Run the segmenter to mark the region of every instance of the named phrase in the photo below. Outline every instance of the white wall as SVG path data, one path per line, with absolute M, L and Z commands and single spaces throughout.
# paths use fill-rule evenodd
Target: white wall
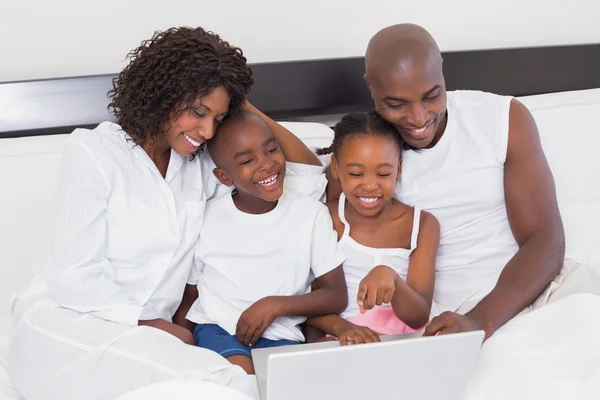
M 202 26 L 218 33 L 227 40 L 241 47 L 251 62 L 278 61 L 294 59 L 331 58 L 362 55 L 369 39 L 380 28 L 399 22 L 419 23 L 431 31 L 443 50 L 454 50 L 600 42 L 600 0 L 497 0 L 493 2 L 482 0 L 214 0 L 58 0 L 0 0 L 0 81 L 118 72 L 123 67 L 125 54 L 157 30 L 177 25 Z

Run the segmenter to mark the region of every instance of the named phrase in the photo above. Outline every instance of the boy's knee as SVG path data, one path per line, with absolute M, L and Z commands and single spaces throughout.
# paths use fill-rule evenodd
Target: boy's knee
M 254 375 L 255 373 L 253 362 L 251 358 L 247 356 L 238 354 L 239 355 L 235 355 L 227 357 L 226 358 L 229 362 L 235 365 L 237 365 L 244 369 L 245 372 L 250 375 Z
M 184 332 L 186 333 L 183 333 L 181 338 L 180 339 L 186 344 L 191 345 L 195 345 L 195 341 L 194 337 L 192 333 L 188 331 Z

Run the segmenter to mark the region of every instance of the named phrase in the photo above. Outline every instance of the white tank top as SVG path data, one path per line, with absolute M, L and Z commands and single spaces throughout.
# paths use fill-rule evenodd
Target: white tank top
M 504 169 L 508 140 L 510 97 L 475 91 L 448 92 L 448 121 L 444 135 L 433 148 L 416 151 L 406 151 L 403 156 L 403 168 L 400 182 L 396 186 L 396 198 L 409 205 L 418 205 L 438 218 L 441 226 L 440 246 L 437 260 L 433 315 L 449 310 L 455 310 L 466 301 L 481 299 L 493 289 L 503 268 L 518 250 L 518 246 L 512 234 L 508 221 L 504 193 Z
M 340 316 L 346 319 L 353 318 L 359 314 L 359 308 L 357 302 L 358 287 L 362 279 L 375 267 L 379 265 L 385 265 L 395 270 L 402 279 L 405 280 L 408 272 L 409 260 L 411 254 L 417 246 L 417 242 L 420 224 L 420 216 L 421 212 L 419 208 L 415 207 L 411 238 L 410 249 L 398 248 L 375 248 L 366 246 L 359 243 L 350 237 L 350 226 L 345 217 L 345 195 L 341 193 L 338 204 L 338 214 L 341 221 L 344 225 L 344 231 L 339 243 L 341 248 L 346 256 L 346 260 L 343 265 L 348 291 L 348 307 Z M 389 305 L 384 305 L 380 307 L 389 307 Z

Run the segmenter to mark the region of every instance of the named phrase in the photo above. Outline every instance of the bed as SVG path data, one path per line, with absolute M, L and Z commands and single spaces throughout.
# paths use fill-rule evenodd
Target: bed
M 567 254 L 583 262 L 600 269 L 600 236 L 600 184 L 596 175 L 600 169 L 600 130 L 590 123 L 600 112 L 600 44 L 476 51 L 444 53 L 444 66 L 448 89 L 474 89 L 518 96 L 532 111 L 539 127 L 544 148 L 555 177 L 559 201 L 567 235 Z M 5 354 L 9 344 L 10 319 L 9 298 L 25 285 L 32 265 L 41 260 L 49 229 L 48 214 L 56 187 L 61 148 L 69 132 L 79 126 L 93 127 L 101 121 L 111 118 L 106 108 L 108 101 L 106 96 L 113 75 L 103 75 L 43 80 L 1 83 L 0 88 L 0 222 L 0 400 L 18 399 L 8 380 Z M 562 399 L 567 397 L 596 398 L 600 390 L 600 342 L 585 352 L 586 357 L 567 366 L 556 365 L 556 375 L 542 386 L 531 387 L 526 373 L 529 362 L 543 356 L 550 364 L 555 359 L 552 354 L 538 354 L 538 350 L 549 344 L 562 344 L 564 351 L 579 352 L 583 343 L 577 334 L 577 324 L 600 313 L 600 297 L 589 295 L 577 295 L 509 323 L 485 345 L 473 378 L 464 399 L 527 398 Z M 331 126 L 346 112 L 371 110 L 371 99 L 362 78 L 364 67 L 362 58 L 297 61 L 253 65 L 256 81 L 249 98 L 255 105 L 286 125 L 312 148 L 329 145 L 332 137 Z M 493 375 L 487 374 L 491 360 L 499 364 Z M 600 317 L 593 328 L 600 339 Z M 586 392 L 577 392 L 584 382 Z M 579 312 L 571 312 L 577 304 Z

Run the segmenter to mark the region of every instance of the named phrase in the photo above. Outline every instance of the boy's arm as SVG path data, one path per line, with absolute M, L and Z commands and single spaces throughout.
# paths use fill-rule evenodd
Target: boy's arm
M 246 100 L 243 110 L 246 111 L 251 112 L 261 117 L 269 127 L 278 141 L 287 161 L 295 163 L 318 166 L 321 168 L 322 164 L 317 156 L 296 136 L 284 127 L 263 113 Z
M 287 296 L 269 296 L 259 300 L 242 313 L 238 321 L 236 329 L 236 337 L 245 346 L 254 345 L 276 318 L 286 316 L 302 316 L 311 317 L 319 315 L 335 314 L 340 313 L 347 307 L 347 291 L 344 274 L 341 265 L 317 279 L 319 289 L 303 295 Z
M 173 322 L 176 324 L 185 328 L 191 332 L 193 332 L 195 325 L 194 323 L 186 319 L 186 317 L 191 307 L 195 301 L 198 297 L 197 285 L 190 284 L 186 284 L 184 292 L 182 301 L 179 307 L 175 313 L 173 317 Z
M 311 317 L 330 314 L 337 314 L 343 312 L 347 306 L 347 289 L 342 266 L 338 267 L 326 274 L 316 279 L 317 289 L 306 294 L 293 296 L 276 296 L 272 297 L 278 302 L 278 316 L 302 316 Z

